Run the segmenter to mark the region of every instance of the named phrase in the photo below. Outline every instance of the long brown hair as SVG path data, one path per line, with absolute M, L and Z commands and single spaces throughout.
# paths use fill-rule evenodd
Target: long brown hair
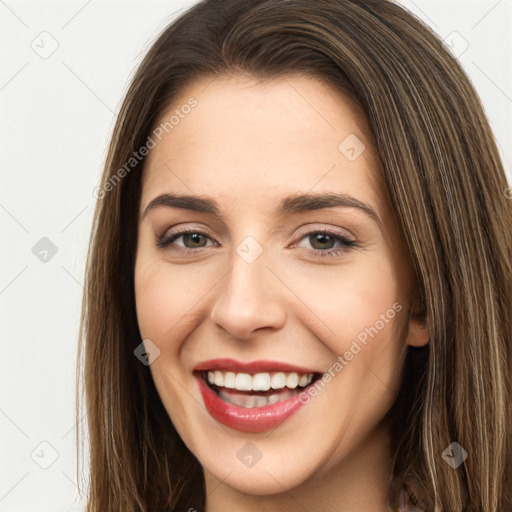
M 111 140 L 97 201 L 86 272 L 77 383 L 85 386 L 86 412 L 77 407 L 77 421 L 87 412 L 90 465 L 88 512 L 114 512 L 204 509 L 205 491 L 201 466 L 176 433 L 153 384 L 149 369 L 133 355 L 141 340 L 135 312 L 134 267 L 143 158 L 132 161 L 133 153 L 146 146 L 157 121 L 175 99 L 195 78 L 233 74 L 250 76 L 263 81 L 296 73 L 316 77 L 332 84 L 364 108 L 382 168 L 382 179 L 417 281 L 418 303 L 430 334 L 428 348 L 408 351 L 400 392 L 393 409 L 393 479 L 390 483 L 390 504 L 395 507 L 399 484 L 413 481 L 418 496 L 429 511 L 502 512 L 512 510 L 511 334 L 512 330 L 512 200 L 506 198 L 507 183 L 494 139 L 477 94 L 457 61 L 430 29 L 403 8 L 386 0 L 206 0 L 192 7 L 165 29 L 139 65 L 120 110 Z M 468 458 L 456 470 L 443 460 L 443 452 L 454 441 L 467 450 Z

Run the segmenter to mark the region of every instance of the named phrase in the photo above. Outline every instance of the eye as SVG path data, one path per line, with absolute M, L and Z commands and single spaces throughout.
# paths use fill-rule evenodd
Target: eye
M 313 248 L 314 254 L 320 257 L 340 255 L 347 252 L 352 248 L 358 246 L 356 242 L 343 235 L 332 231 L 320 229 L 316 229 L 305 234 L 300 240 L 306 240 Z M 212 241 L 210 247 L 220 245 L 207 234 L 197 229 L 189 228 L 175 233 L 165 234 L 156 238 L 156 245 L 161 248 L 165 248 L 174 244 L 180 249 L 177 250 L 187 253 L 197 253 L 208 247 L 208 241 Z M 290 247 L 304 247 L 304 245 L 293 245 Z M 182 238 L 182 244 L 175 243 Z
M 157 237 L 156 242 L 158 247 L 164 248 L 174 243 L 178 240 L 183 238 L 183 245 L 177 244 L 180 247 L 186 252 L 190 251 L 195 252 L 199 249 L 200 250 L 206 247 L 205 243 L 209 240 L 213 240 L 207 234 L 199 230 L 189 228 L 169 235 L 165 234 L 161 237 Z
M 352 248 L 357 246 L 357 243 L 343 235 L 328 230 L 318 229 L 317 230 L 311 231 L 301 238 L 301 241 L 306 240 L 313 248 L 315 254 L 321 257 L 330 256 L 335 256 L 340 255 L 348 251 Z M 304 245 L 297 245 L 302 247 Z

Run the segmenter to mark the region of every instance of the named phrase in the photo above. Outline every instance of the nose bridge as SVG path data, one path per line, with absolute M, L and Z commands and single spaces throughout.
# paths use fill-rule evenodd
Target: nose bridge
M 278 287 L 282 286 L 267 266 L 271 264 L 269 255 L 254 237 L 248 236 L 233 249 L 230 260 L 231 270 L 226 277 L 214 304 L 211 314 L 213 320 L 237 338 L 246 338 L 255 330 L 264 327 L 278 328 L 285 324 L 286 318 L 285 298 Z

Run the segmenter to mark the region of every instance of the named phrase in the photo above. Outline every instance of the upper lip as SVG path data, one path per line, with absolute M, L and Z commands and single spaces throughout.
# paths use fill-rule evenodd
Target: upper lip
M 321 372 L 313 369 L 284 362 L 268 360 L 258 360 L 245 362 L 227 358 L 215 359 L 205 361 L 200 363 L 194 367 L 194 371 L 207 371 L 212 370 L 231 371 L 237 373 L 248 373 L 250 374 L 260 372 L 295 372 L 301 374 L 316 374 Z

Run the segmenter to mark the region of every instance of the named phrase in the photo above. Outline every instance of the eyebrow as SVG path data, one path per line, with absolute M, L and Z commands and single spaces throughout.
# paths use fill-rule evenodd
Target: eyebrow
M 383 229 L 382 221 L 375 211 L 367 204 L 349 195 L 341 193 L 297 193 L 284 198 L 279 204 L 275 212 L 278 216 L 282 216 L 300 212 L 318 210 L 327 208 L 338 207 L 356 208 L 362 211 L 376 222 L 381 229 Z M 221 218 L 221 211 L 217 202 L 213 199 L 205 196 L 191 195 L 187 195 L 172 193 L 166 193 L 159 196 L 150 201 L 144 210 L 141 216 L 141 221 L 152 210 L 158 207 L 165 207 L 185 209 L 214 215 Z

